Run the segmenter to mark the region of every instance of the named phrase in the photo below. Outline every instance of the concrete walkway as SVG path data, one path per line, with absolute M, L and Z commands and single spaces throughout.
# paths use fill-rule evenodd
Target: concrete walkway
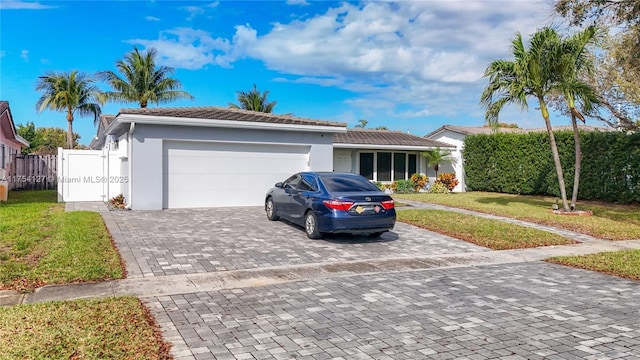
M 129 295 L 144 298 L 228 289 L 232 289 L 308 280 L 349 276 L 360 274 L 371 274 L 420 270 L 428 270 L 532 262 L 540 261 L 553 256 L 583 255 L 601 252 L 640 248 L 640 240 L 618 241 L 607 241 L 566 230 L 493 215 L 443 206 L 402 200 L 414 207 L 447 210 L 498 220 L 551 232 L 576 240 L 579 244 L 560 246 L 552 246 L 524 249 L 434 255 L 315 263 L 285 266 L 271 266 L 252 269 L 148 277 L 138 276 L 117 280 L 95 283 L 85 283 L 44 286 L 28 294 L 0 290 L 0 305 L 27 304 L 50 301 L 94 298 Z M 108 222 L 113 221 L 105 204 L 100 202 L 66 203 L 66 211 L 76 211 L 80 210 L 101 212 Z M 137 263 L 133 254 L 126 249 L 120 249 L 128 267 Z M 139 269 L 127 269 L 136 273 L 140 273 Z M 112 222 L 108 228 L 113 229 L 115 225 Z

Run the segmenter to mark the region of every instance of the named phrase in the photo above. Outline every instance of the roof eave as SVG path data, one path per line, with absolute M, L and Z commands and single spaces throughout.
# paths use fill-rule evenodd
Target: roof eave
M 457 147 L 448 144 L 438 145 L 433 146 L 429 145 L 416 146 L 414 145 L 392 145 L 384 144 L 386 145 L 374 144 L 364 144 L 342 143 L 335 143 L 334 141 L 333 148 L 355 149 L 386 150 L 398 150 L 419 151 L 423 151 L 436 149 L 437 147 L 455 150 Z
M 119 114 L 105 129 L 104 134 L 112 134 L 117 129 L 119 124 L 127 124 L 131 123 L 157 125 L 176 126 L 186 126 L 205 127 L 228 128 L 254 129 L 265 130 L 282 130 L 329 133 L 339 133 L 346 132 L 346 124 L 342 126 L 317 125 L 307 124 L 286 124 L 262 122 L 229 120 L 192 118 L 174 117 L 151 115 L 129 114 Z

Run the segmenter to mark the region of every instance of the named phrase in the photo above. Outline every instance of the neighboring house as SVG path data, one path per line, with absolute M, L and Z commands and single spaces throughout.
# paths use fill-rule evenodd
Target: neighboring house
M 0 101 L 0 179 L 8 175 L 7 172 L 8 166 L 12 158 L 12 155 L 20 154 L 22 147 L 29 147 L 29 142 L 17 134 L 10 109 L 8 101 Z
M 398 131 L 380 130 L 350 129 L 343 133 L 336 133 L 333 138 L 333 171 L 340 171 L 358 173 L 371 180 L 385 183 L 400 180 L 408 180 L 415 172 L 429 175 L 434 171 L 427 166 L 425 158 L 420 153 L 440 147 L 445 150 L 455 151 L 455 146 Z
M 114 115 L 101 114 L 99 120 L 98 124 L 97 133 L 88 146 L 89 149 L 102 149 L 104 146 L 106 138 L 104 135 L 104 131 L 108 125 L 112 122 L 115 117 Z
M 464 165 L 464 160 L 462 154 L 464 147 L 464 140 L 467 135 L 490 134 L 497 132 L 506 133 L 519 133 L 542 132 L 547 132 L 546 128 L 523 129 L 521 128 L 499 128 L 483 127 L 461 126 L 445 125 L 440 128 L 424 136 L 425 138 L 449 144 L 456 148 L 452 152 L 452 156 L 455 160 L 453 167 L 459 182 L 458 186 L 452 191 L 462 192 L 467 190 L 465 178 Z M 585 131 L 612 131 L 611 128 L 589 126 L 583 125 L 579 125 L 579 129 Z M 553 127 L 554 131 L 571 131 L 574 129 L 570 126 L 557 126 Z

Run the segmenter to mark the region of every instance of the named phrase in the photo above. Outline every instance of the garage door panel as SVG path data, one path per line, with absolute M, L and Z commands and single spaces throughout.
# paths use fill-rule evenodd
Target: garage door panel
M 163 152 L 164 169 L 163 174 L 164 185 L 163 190 L 163 202 L 165 208 L 232 206 L 253 206 L 263 204 L 265 192 L 278 181 L 282 181 L 295 172 L 308 170 L 309 146 L 257 144 L 215 143 L 199 142 L 179 142 L 165 141 Z

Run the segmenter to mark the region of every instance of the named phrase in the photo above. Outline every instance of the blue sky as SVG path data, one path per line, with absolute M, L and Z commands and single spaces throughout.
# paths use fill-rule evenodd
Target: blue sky
M 64 113 L 35 111 L 35 104 L 40 95 L 34 88 L 39 76 L 51 71 L 79 71 L 91 73 L 103 70 L 115 70 L 114 64 L 135 46 L 142 50 L 153 46 L 160 54 L 159 64 L 175 67 L 175 76 L 195 99 L 168 103 L 160 106 L 225 106 L 235 101 L 236 91 L 251 89 L 254 83 L 262 90 L 270 90 L 270 100 L 277 100 L 274 113 L 289 113 L 308 118 L 345 122 L 352 128 L 361 118 L 369 121 L 368 127 L 385 126 L 421 136 L 445 124 L 482 126 L 483 112 L 478 103 L 481 90 L 486 83 L 481 74 L 490 60 L 509 57 L 509 44 L 516 31 L 526 35 L 555 21 L 548 1 L 462 1 L 448 0 L 348 2 L 291 0 L 287 1 L 24 1 L 1 0 L 0 5 L 0 99 L 8 100 L 16 124 L 34 121 L 37 126 L 56 126 L 66 129 Z M 507 108 L 501 115 L 501 122 L 516 122 L 521 127 L 542 127 L 543 123 L 532 101 L 529 113 Z M 91 119 L 75 117 L 74 130 L 81 135 L 81 143 L 88 144 L 96 133 Z M 107 103 L 102 113 L 117 114 L 120 108 L 137 107 L 135 103 L 121 104 Z M 568 124 L 569 120 L 561 118 L 554 121 L 559 125 Z

